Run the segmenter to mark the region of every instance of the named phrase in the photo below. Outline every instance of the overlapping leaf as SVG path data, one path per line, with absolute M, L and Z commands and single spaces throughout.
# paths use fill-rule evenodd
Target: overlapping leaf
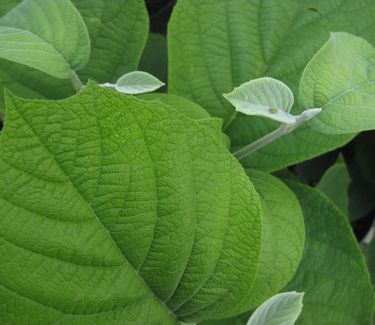
M 90 54 L 90 42 L 88 32 L 83 20 L 80 14 L 70 1 L 64 0 L 24 0 L 17 6 L 0 19 L 0 58 L 8 60 L 34 68 L 53 76 L 62 79 L 67 79 L 71 78 L 75 71 L 82 69 L 88 62 Z
M 146 7 L 142 1 L 134 0 L 123 1 L 119 0 L 72 0 L 82 16 L 90 34 L 91 44 L 91 54 L 87 65 L 78 73 L 83 82 L 91 79 L 101 82 L 113 82 L 126 72 L 136 70 L 148 33 L 148 19 Z M 20 96 L 31 98 L 51 98 L 56 99 L 65 98 L 74 93 L 73 88 L 69 81 L 60 80 L 16 63 L 0 60 L 0 88 L 7 87 Z M 0 14 L 4 13 L 12 5 L 19 1 L 12 1 L 0 2 Z M 0 91 L 0 111 L 3 111 L 3 91 Z
M 95 323 L 108 324 L 172 324 L 178 318 L 190 321 L 229 315 L 229 310 L 248 295 L 257 269 L 261 238 L 261 225 L 259 199 L 251 183 L 238 163 L 223 146 L 215 130 L 180 114 L 160 102 L 147 102 L 89 84 L 79 95 L 63 101 L 25 100 L 10 96 L 7 101 L 7 119 L 0 140 L 0 207 L 2 267 L 0 271 L 1 291 L 0 323 L 23 322 L 39 324 L 58 322 L 69 324 Z
M 296 183 L 289 183 L 300 201 L 305 219 L 306 239 L 304 255 L 295 276 L 285 290 L 295 290 L 305 292 L 304 299 L 304 307 L 301 315 L 296 324 L 302 325 L 329 324 L 351 325 L 356 324 L 370 324 L 374 308 L 374 294 L 369 281 L 369 275 L 365 265 L 363 256 L 353 235 L 346 216 L 339 211 L 327 198 L 318 191 Z
M 245 0 L 180 0 L 176 7 L 169 28 L 169 88 L 171 92 L 192 98 L 208 110 L 211 115 L 224 118 L 224 129 L 231 137 L 233 150 L 237 150 L 270 132 L 278 125 L 274 122 L 237 113 L 225 100 L 221 95 L 249 80 L 265 76 L 273 77 L 284 82 L 296 93 L 302 72 L 308 62 L 327 40 L 331 31 L 345 31 L 363 37 L 368 41 L 375 45 L 375 29 L 373 15 L 375 4 L 372 0 L 314 1 L 295 0 L 279 1 L 275 0 L 256 2 Z M 324 135 L 305 126 L 267 146 L 254 154 L 243 163 L 270 171 L 279 169 L 288 165 L 308 159 L 338 147 L 350 140 L 353 135 Z M 297 113 L 295 108 L 291 113 Z
M 354 133 L 375 128 L 375 48 L 363 39 L 346 33 L 332 33 L 328 41 L 309 63 L 303 73 L 299 89 L 299 102 L 301 110 L 312 107 L 321 107 L 322 111 L 317 117 L 308 122 L 312 128 L 320 132 L 333 135 Z

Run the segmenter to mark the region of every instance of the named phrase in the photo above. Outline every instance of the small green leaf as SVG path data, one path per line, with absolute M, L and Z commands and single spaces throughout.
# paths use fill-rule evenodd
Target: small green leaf
M 230 93 L 224 95 L 225 98 L 235 107 L 237 111 L 248 115 L 263 116 L 281 122 L 290 124 L 295 122 L 295 117 L 289 113 L 294 103 L 294 97 L 292 92 L 289 87 L 280 81 L 272 78 L 265 77 L 249 81 L 236 88 Z
M 0 19 L 0 58 L 15 62 L 37 69 L 50 75 L 62 79 L 68 79 L 73 75 L 75 71 L 82 69 L 88 62 L 90 54 L 90 42 L 88 32 L 81 15 L 69 0 L 25 0 Z
M 350 176 L 346 165 L 344 161 L 338 161 L 327 170 L 321 179 L 317 187 L 321 191 L 330 198 L 343 213 L 348 217 L 348 208 L 349 204 L 348 195 L 348 189 L 350 181 Z
M 312 107 L 322 107 L 322 113 L 316 118 L 309 122 L 310 126 L 317 131 L 327 134 L 350 134 L 375 128 L 375 50 L 373 46 L 363 39 L 346 33 L 332 33 L 326 44 L 322 47 L 305 68 L 301 80 L 299 91 L 299 105 L 301 110 Z
M 165 84 L 155 77 L 150 74 L 146 72 L 140 71 L 133 71 L 122 76 L 117 82 L 114 88 L 118 91 L 123 93 L 135 95 L 136 94 L 141 94 L 154 91 L 161 87 L 165 85 Z
M 274 296 L 269 299 L 256 309 L 248 321 L 247 325 L 293 325 L 297 319 L 301 312 L 303 306 L 302 301 L 304 293 L 290 292 L 284 292 L 286 293 L 281 293 Z

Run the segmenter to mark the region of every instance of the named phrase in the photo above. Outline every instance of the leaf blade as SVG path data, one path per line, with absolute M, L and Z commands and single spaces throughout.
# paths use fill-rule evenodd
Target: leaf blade
M 76 96 L 62 101 L 25 100 L 11 96 L 8 100 L 7 120 L 0 140 L 1 160 L 0 188 L 2 236 L 16 245 L 7 242 L 2 245 L 4 260 L 11 261 L 0 273 L 2 285 L 61 312 L 52 314 L 57 318 L 66 317 L 83 321 L 103 319 L 124 322 L 152 323 L 156 320 L 166 324 L 173 323 L 172 308 L 178 317 L 200 320 L 227 309 L 222 306 L 232 304 L 235 297 L 244 295 L 253 280 L 260 248 L 260 233 L 261 229 L 258 197 L 241 167 L 223 146 L 215 128 L 210 128 L 178 113 L 168 106 L 153 102 L 145 102 L 91 84 Z M 29 300 L 25 317 L 31 317 L 36 310 Z M 18 231 L 27 220 L 31 223 L 22 231 Z M 158 298 L 150 296 L 150 289 Z M 206 308 L 201 310 L 203 300 Z
M 290 292 L 284 292 L 286 293 L 281 293 L 274 296 L 269 299 L 256 309 L 255 311 L 248 321 L 247 325 L 293 325 L 297 319 L 302 310 L 303 305 L 302 301 L 304 293 Z
M 155 77 L 150 74 L 146 72 L 140 71 L 134 71 L 129 73 L 128 73 L 119 78 L 115 86 L 115 89 L 120 92 L 128 94 L 133 95 L 141 94 L 154 91 L 161 87 L 165 85 L 165 84 Z

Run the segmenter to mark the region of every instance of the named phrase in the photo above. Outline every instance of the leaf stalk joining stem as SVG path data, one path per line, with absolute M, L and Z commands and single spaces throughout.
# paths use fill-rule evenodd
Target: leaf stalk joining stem
M 301 114 L 295 117 L 295 123 L 283 123 L 275 130 L 261 138 L 260 138 L 254 142 L 247 145 L 241 149 L 233 153 L 234 156 L 239 160 L 240 160 L 250 155 L 272 142 L 285 135 L 290 133 L 299 127 L 303 123 L 309 120 L 314 117 L 320 112 L 321 112 L 321 108 L 313 108 L 305 111 Z

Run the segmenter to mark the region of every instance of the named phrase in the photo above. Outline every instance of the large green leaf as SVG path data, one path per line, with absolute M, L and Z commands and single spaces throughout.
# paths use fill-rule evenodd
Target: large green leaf
M 90 42 L 88 32 L 85 24 L 80 14 L 69 0 L 24 0 L 17 6 L 0 19 L 0 58 L 26 65 L 44 72 L 55 77 L 63 79 L 67 79 L 71 78 L 75 71 L 82 69 L 88 62 L 90 54 Z
M 345 33 L 332 33 L 328 41 L 309 63 L 303 73 L 299 89 L 299 104 L 301 110 L 312 107 L 321 107 L 322 111 L 318 116 L 308 122 L 312 128 L 323 133 L 332 134 L 345 134 L 354 133 L 375 128 L 375 50 L 373 46 L 361 38 Z
M 296 93 L 302 72 L 308 62 L 329 37 L 329 31 L 345 31 L 362 37 L 375 45 L 375 21 L 373 17 L 375 2 L 371 0 L 337 0 L 288 0 L 284 1 L 272 0 L 261 1 L 239 0 L 180 0 L 175 8 L 169 27 L 169 88 L 171 92 L 192 98 L 208 110 L 211 115 L 224 118 L 225 131 L 231 136 L 233 150 L 236 150 L 274 130 L 278 124 L 258 117 L 250 117 L 237 112 L 221 95 L 249 80 L 265 76 L 273 77 L 284 82 Z M 323 135 L 305 126 L 278 140 L 257 152 L 245 161 L 245 164 L 271 171 L 311 158 L 340 146 L 351 139 L 352 135 Z M 295 107 L 291 113 L 297 113 Z
M 317 190 L 295 183 L 289 183 L 300 201 L 305 219 L 306 239 L 304 255 L 295 276 L 285 290 L 295 290 L 305 292 L 304 301 L 304 307 L 301 315 L 296 324 L 304 325 L 329 324 L 352 325 L 356 324 L 370 325 L 374 306 L 374 295 L 369 280 L 369 275 L 365 265 L 364 260 L 354 237 L 347 219 L 328 199 Z
M 10 95 L 7 100 L 7 117 L 0 141 L 0 186 L 1 258 L 0 279 L 2 286 L 0 300 L 8 303 L 1 304 L 0 323 L 25 322 L 36 324 L 64 323 L 129 324 L 170 324 L 174 316 L 189 321 L 226 316 L 235 304 L 247 297 L 257 270 L 261 239 L 260 205 L 258 196 L 241 166 L 225 148 L 214 130 L 179 113 L 160 102 L 147 102 L 90 84 L 84 91 L 69 99 L 61 101 L 25 100 Z
M 74 4 L 81 14 L 89 31 L 91 42 L 91 52 L 90 59 L 85 68 L 78 73 L 83 82 L 90 79 L 100 82 L 116 81 L 125 72 L 136 70 L 148 33 L 148 16 L 144 2 L 136 0 L 72 0 Z M 70 82 L 54 78 L 30 68 L 0 59 L 0 87 L 6 87 L 10 89 L 16 94 L 29 98 L 65 98 L 74 93 Z M 17 0 L 0 2 L 0 14 L 5 12 Z M 0 90 L 0 111 L 3 111 L 3 92 Z

